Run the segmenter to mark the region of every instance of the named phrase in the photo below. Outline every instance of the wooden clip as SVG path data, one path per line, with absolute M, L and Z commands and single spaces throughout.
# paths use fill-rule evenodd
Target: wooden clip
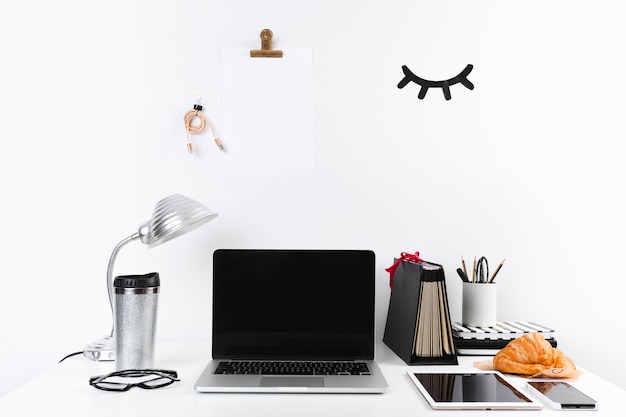
M 265 57 L 282 58 L 283 54 L 282 50 L 272 50 L 272 39 L 273 35 L 272 31 L 268 29 L 264 29 L 260 34 L 261 42 L 261 50 L 250 50 L 250 57 Z

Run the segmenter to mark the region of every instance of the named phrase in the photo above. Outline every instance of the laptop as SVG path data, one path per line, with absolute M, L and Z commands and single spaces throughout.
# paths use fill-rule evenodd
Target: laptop
M 375 254 L 367 250 L 331 250 L 217 249 L 213 256 L 213 303 L 212 358 L 194 385 L 197 392 L 278 392 L 301 393 L 383 393 L 387 386 L 386 380 L 374 360 L 375 332 Z

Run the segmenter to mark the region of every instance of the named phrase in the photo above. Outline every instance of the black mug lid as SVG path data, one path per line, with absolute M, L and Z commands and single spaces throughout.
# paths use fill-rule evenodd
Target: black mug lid
M 114 283 L 114 287 L 119 288 L 143 288 L 156 287 L 160 286 L 160 280 L 158 271 L 142 275 L 129 275 L 119 276 L 115 278 Z

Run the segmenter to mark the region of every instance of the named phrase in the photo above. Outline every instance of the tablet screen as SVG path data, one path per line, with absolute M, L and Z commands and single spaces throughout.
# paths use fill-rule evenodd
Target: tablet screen
M 505 380 L 502 374 L 495 372 L 487 373 L 408 373 L 411 378 L 433 408 L 454 409 L 527 409 L 531 408 L 536 409 L 541 408 L 541 404 L 535 401 L 518 390 Z

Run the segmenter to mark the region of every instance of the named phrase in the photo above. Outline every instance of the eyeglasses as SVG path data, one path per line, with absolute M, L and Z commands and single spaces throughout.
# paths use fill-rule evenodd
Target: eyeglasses
M 128 370 L 118 371 L 105 375 L 97 376 L 89 378 L 89 384 L 94 387 L 101 390 L 121 392 L 129 390 L 134 387 L 138 387 L 144 389 L 154 389 L 167 386 L 179 381 L 177 372 L 172 370 L 150 369 L 130 369 Z M 124 381 L 123 378 L 144 378 L 139 382 L 132 382 Z

